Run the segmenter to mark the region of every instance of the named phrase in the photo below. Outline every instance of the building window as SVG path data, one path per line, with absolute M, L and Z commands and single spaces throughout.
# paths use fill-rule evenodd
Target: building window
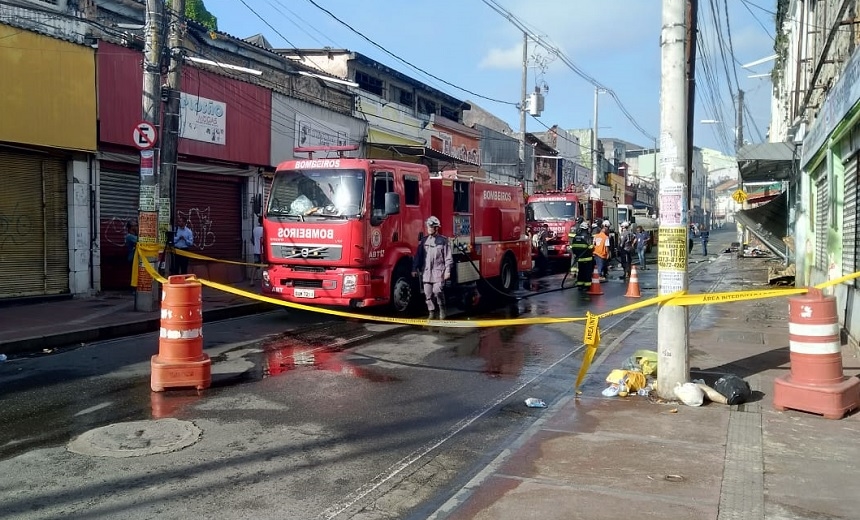
M 395 102 L 402 105 L 412 108 L 414 108 L 414 95 L 412 91 L 402 88 L 398 86 L 390 85 L 389 90 L 389 101 Z
M 423 97 L 419 96 L 418 99 L 418 104 L 417 111 L 421 114 L 433 115 L 436 114 L 437 108 L 435 102 Z
M 419 181 L 417 177 L 405 176 L 404 179 L 404 193 L 405 205 L 415 206 L 419 205 Z
M 454 213 L 470 213 L 469 196 L 470 183 L 462 181 L 454 181 Z
M 441 116 L 451 120 L 459 122 L 459 114 L 457 110 L 443 105 L 441 108 Z
M 355 82 L 358 83 L 360 89 L 382 96 L 383 94 L 383 81 L 362 71 L 355 71 Z

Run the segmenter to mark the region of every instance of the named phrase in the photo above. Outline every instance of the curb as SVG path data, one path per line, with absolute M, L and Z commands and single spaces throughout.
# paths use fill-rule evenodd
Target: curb
M 145 319 L 113 324 L 97 327 L 66 331 L 47 335 L 35 336 L 7 341 L 0 341 L 0 352 L 8 356 L 23 356 L 43 353 L 43 349 L 53 349 L 86 343 L 130 336 L 157 331 L 160 326 L 160 318 L 145 318 Z M 269 303 L 255 302 L 211 309 L 203 311 L 203 323 L 211 322 L 266 312 L 278 307 Z

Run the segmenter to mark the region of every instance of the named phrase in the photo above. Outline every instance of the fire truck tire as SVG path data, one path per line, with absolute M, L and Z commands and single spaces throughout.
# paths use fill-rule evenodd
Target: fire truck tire
M 501 265 L 497 282 L 497 285 L 500 290 L 506 293 L 512 292 L 516 287 L 518 279 L 518 275 L 516 267 L 516 263 L 511 253 L 506 253 Z
M 393 311 L 398 314 L 403 314 L 415 309 L 417 304 L 419 291 L 418 291 L 416 279 L 412 277 L 411 272 L 405 265 L 400 265 L 395 268 L 391 283 L 391 288 L 390 305 Z

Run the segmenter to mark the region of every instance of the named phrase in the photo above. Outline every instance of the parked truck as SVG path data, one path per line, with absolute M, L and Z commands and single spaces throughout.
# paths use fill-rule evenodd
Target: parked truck
M 431 175 L 426 165 L 390 160 L 345 158 L 341 155 L 354 147 L 297 148 L 296 153 L 308 153 L 308 159 L 285 161 L 278 166 L 272 182 L 264 217 L 264 261 L 269 265 L 263 274 L 262 292 L 290 302 L 357 308 L 388 305 L 397 313 L 405 313 L 423 301 L 418 280 L 412 276 L 412 263 L 428 217 L 435 214 L 442 223 L 440 233 L 451 238 L 455 262 L 447 292 L 464 305 L 474 301 L 477 286 L 486 282 L 499 292 L 510 292 L 516 287 L 520 272 L 530 268 L 530 249 L 523 210 L 524 196 L 521 187 L 458 176 L 454 170 Z M 312 154 L 339 152 L 336 158 L 315 159 Z

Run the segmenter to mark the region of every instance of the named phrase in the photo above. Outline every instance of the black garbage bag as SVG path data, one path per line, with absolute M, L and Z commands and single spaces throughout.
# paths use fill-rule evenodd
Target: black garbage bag
M 716 381 L 713 388 L 722 395 L 726 397 L 728 405 L 735 405 L 744 403 L 751 397 L 752 392 L 748 382 L 736 375 L 732 374 L 727 374 Z

